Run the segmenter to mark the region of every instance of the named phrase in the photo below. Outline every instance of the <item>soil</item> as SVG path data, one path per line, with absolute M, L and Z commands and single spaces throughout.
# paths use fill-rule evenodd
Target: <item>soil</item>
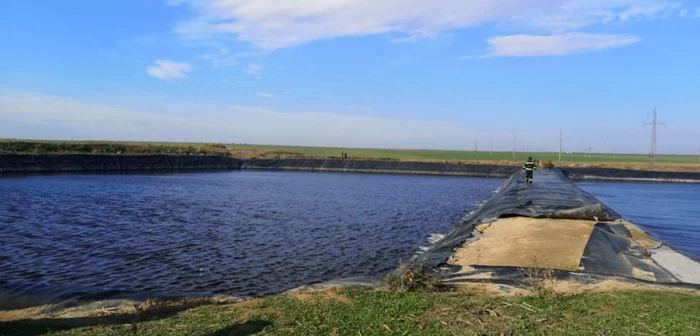
M 483 237 L 458 249 L 450 260 L 451 264 L 463 266 L 473 265 L 556 269 L 574 271 L 578 270 L 581 258 L 594 227 L 595 221 L 547 219 L 539 219 L 520 217 L 501 219 L 486 226 L 479 227 L 483 232 Z

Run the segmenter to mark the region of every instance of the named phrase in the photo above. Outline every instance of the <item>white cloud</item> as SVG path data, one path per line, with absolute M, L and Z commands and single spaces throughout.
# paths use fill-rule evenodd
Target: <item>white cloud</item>
M 578 33 L 562 33 L 564 34 L 542 35 L 512 35 L 495 37 L 488 39 L 489 49 L 487 53 L 481 57 L 520 57 L 543 56 L 551 56 L 575 54 L 588 52 L 611 48 L 626 46 L 637 42 L 641 39 L 635 36 L 623 35 L 594 34 Z M 470 58 L 467 56 L 460 59 Z
M 678 5 L 669 0 L 497 0 L 483 1 L 451 0 L 434 1 L 416 0 L 327 0 L 323 1 L 291 0 L 181 0 L 195 10 L 196 16 L 176 27 L 175 31 L 187 38 L 210 38 L 229 35 L 267 50 L 289 47 L 327 38 L 358 36 L 385 33 L 402 34 L 393 38 L 393 42 L 406 42 L 436 35 L 451 30 L 478 26 L 489 23 L 504 23 L 511 27 L 518 27 L 524 31 L 543 30 L 552 33 L 566 32 L 597 24 L 628 20 L 635 18 L 650 18 Z
M 169 80 L 183 78 L 187 77 L 187 73 L 191 71 L 193 68 L 190 64 L 177 62 L 172 61 L 163 59 L 160 59 L 155 61 L 153 65 L 146 66 L 146 72 L 151 76 L 160 79 L 165 80 Z
M 261 65 L 253 63 L 250 63 L 246 68 L 244 71 L 246 73 L 253 76 L 258 76 L 262 74 L 263 68 Z
M 275 96 L 274 94 L 263 92 L 258 92 L 257 95 L 261 97 L 268 98 L 274 98 Z
M 221 48 L 215 52 L 205 54 L 198 56 L 202 59 L 207 60 L 212 62 L 213 66 L 218 68 L 221 67 L 228 67 L 233 66 L 238 64 L 238 57 L 234 54 L 232 56 L 228 49 L 224 48 Z
M 679 13 L 679 17 L 684 18 L 700 18 L 700 7 L 697 7 L 694 12 L 692 12 L 686 9 L 682 9 Z
M 210 61 L 214 67 L 220 68 L 233 66 L 238 64 L 240 59 L 260 56 L 261 52 L 251 51 L 239 51 L 233 52 L 223 44 L 209 41 L 204 45 L 213 48 L 213 51 L 199 56 L 202 59 Z
M 480 133 L 461 123 L 422 121 L 320 112 L 284 112 L 252 106 L 227 106 L 204 103 L 166 100 L 160 101 L 149 96 L 142 108 L 135 107 L 127 108 L 112 104 L 81 100 L 47 94 L 0 88 L 0 134 L 16 138 L 44 138 L 41 128 L 60 129 L 63 133 L 54 133 L 51 137 L 62 138 L 113 140 L 232 142 L 339 146 L 413 148 L 447 148 L 458 149 L 464 144 L 472 144 L 474 136 L 504 138 L 509 136 L 498 132 Z
M 626 21 L 630 20 L 634 18 L 642 17 L 644 18 L 653 19 L 663 12 L 672 9 L 677 8 L 679 4 L 675 3 L 669 3 L 663 2 L 655 3 L 647 3 L 634 5 L 628 8 L 618 15 L 619 19 L 622 21 Z

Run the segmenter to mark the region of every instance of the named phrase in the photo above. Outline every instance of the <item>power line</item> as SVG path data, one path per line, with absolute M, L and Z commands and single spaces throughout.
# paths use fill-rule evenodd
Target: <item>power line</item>
M 656 162 L 657 146 L 657 126 L 666 124 L 662 122 L 658 122 L 657 117 L 657 111 L 655 107 L 652 113 L 650 113 L 652 117 L 652 123 L 646 123 L 643 125 L 651 125 L 652 131 L 650 150 L 649 156 L 651 164 Z

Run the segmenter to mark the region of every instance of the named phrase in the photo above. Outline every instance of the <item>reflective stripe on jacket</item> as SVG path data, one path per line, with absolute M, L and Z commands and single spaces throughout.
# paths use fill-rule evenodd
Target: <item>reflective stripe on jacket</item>
M 529 161 L 524 164 L 523 169 L 527 171 L 534 171 L 536 169 L 536 165 L 535 162 L 531 161 Z

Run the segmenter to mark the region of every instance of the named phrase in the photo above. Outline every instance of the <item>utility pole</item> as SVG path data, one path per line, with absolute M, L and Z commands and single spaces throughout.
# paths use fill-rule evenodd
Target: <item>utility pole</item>
M 490 139 L 490 156 L 492 156 L 493 150 L 493 145 L 492 136 Z
M 513 150 L 513 160 L 516 161 L 517 144 L 517 137 L 518 136 L 514 135 L 514 141 L 513 145 L 514 143 Z
M 478 137 L 476 137 L 475 140 L 475 148 L 474 150 L 476 154 L 478 151 Z
M 560 130 L 559 139 L 559 159 L 558 166 L 561 167 L 562 156 L 563 142 L 563 132 L 564 131 Z
M 646 123 L 643 125 L 651 125 L 652 132 L 650 151 L 649 157 L 652 164 L 656 162 L 657 144 L 657 125 L 664 125 L 666 123 L 658 122 L 657 117 L 657 112 L 655 107 L 651 115 L 652 119 L 651 123 Z

